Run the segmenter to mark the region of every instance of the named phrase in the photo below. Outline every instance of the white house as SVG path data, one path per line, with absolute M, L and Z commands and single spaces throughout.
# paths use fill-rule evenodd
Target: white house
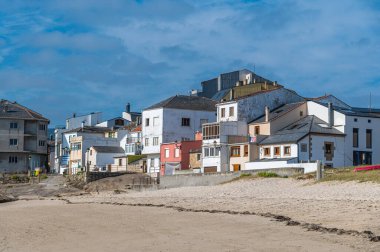
M 176 95 L 160 102 L 144 110 L 142 114 L 142 118 L 143 122 L 142 127 L 142 131 L 143 149 L 142 154 L 147 154 L 147 172 L 159 172 L 160 166 L 160 144 L 178 141 L 189 140 L 194 140 L 195 133 L 201 130 L 202 124 L 216 121 L 216 102 L 210 99 L 202 97 L 192 96 Z
M 245 136 L 248 144 L 248 122 L 262 115 L 265 107 L 267 106 L 272 109 L 287 103 L 296 102 L 304 100 L 303 98 L 293 91 L 286 89 L 279 85 L 278 88 L 256 92 L 248 96 L 244 96 L 235 98 L 234 93 L 234 89 L 232 89 L 231 97 L 230 101 L 225 101 L 217 104 L 217 123 L 205 124 L 202 129 L 203 137 L 202 147 L 203 151 L 202 168 L 202 172 L 223 172 L 231 170 L 229 162 L 230 154 L 230 146 L 233 142 L 227 140 L 232 136 L 236 136 L 240 139 Z
M 112 163 L 114 163 L 114 157 L 120 155 L 124 154 L 124 149 L 118 146 L 92 146 L 87 154 L 86 159 L 86 163 L 89 165 L 90 171 L 106 171 L 108 167 L 106 166 L 111 166 Z M 124 170 L 126 170 L 126 166 L 125 164 Z

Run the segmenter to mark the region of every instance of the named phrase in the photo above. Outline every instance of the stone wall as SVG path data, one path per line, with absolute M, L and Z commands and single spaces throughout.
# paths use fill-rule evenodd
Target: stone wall
M 86 177 L 85 179 L 86 183 L 88 183 L 101 179 L 109 177 L 114 177 L 129 174 L 135 174 L 132 172 L 128 172 L 124 171 L 122 172 L 89 172 Z

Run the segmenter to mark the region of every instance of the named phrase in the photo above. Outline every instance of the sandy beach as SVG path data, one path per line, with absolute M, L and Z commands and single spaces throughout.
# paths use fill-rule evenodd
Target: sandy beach
M 315 183 L 310 180 L 300 181 L 292 179 L 272 179 L 252 179 L 234 182 L 216 186 L 178 188 L 154 191 L 117 193 L 113 192 L 105 192 L 86 194 L 79 196 L 46 197 L 30 200 L 30 196 L 20 197 L 20 201 L 0 204 L 0 251 L 169 251 L 380 251 L 380 243 L 369 239 L 380 235 L 380 185 L 371 183 L 341 182 Z

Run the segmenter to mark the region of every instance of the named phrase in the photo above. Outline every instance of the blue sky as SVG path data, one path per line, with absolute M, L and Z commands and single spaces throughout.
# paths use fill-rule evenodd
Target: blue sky
M 140 110 L 171 95 L 187 93 L 191 89 L 200 88 L 200 81 L 215 77 L 219 73 L 245 68 L 255 69 L 258 74 L 273 80 L 305 96 L 319 96 L 330 92 L 353 106 L 369 107 L 369 92 L 372 92 L 374 106 L 380 107 L 380 4 L 375 1 L 348 0 L 342 1 L 305 1 L 297 0 L 265 1 L 212 0 L 192 1 L 181 0 L 139 1 L 113 0 L 104 1 L 88 0 L 73 1 L 49 0 L 32 1 L 2 0 L 0 4 L 0 98 L 14 100 L 39 112 L 51 119 L 51 125 L 64 124 L 64 120 L 74 112 L 81 114 L 94 111 L 103 111 L 105 118 L 119 115 L 127 102 L 131 102 L 133 110 Z

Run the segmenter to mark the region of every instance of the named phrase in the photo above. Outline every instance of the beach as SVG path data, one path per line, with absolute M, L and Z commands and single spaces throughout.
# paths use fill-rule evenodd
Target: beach
M 19 197 L 19 201 L 0 204 L 0 230 L 5 230 L 0 233 L 0 251 L 183 251 L 380 251 L 380 242 L 376 242 L 376 238 L 380 233 L 380 185 L 372 183 L 340 182 L 332 182 L 316 183 L 311 180 L 302 180 L 275 178 L 268 179 L 247 179 L 215 186 L 201 187 L 188 187 L 138 192 L 132 191 L 120 192 L 106 191 L 72 195 L 68 194 L 57 197 Z

